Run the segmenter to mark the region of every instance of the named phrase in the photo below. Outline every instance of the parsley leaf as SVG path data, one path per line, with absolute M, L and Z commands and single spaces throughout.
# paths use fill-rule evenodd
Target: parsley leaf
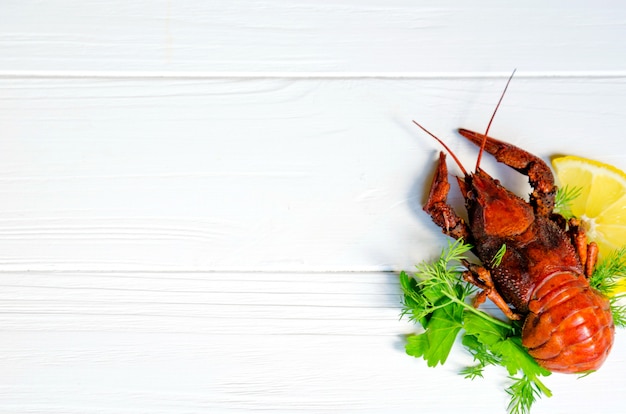
M 423 263 L 417 267 L 417 271 L 414 277 L 409 277 L 405 271 L 400 274 L 400 284 L 404 294 L 402 316 L 408 315 L 410 319 L 423 327 L 424 332 L 407 337 L 406 350 L 408 355 L 424 359 L 430 368 L 445 363 L 458 336 L 462 331 L 462 343 L 478 364 L 464 368 L 460 373 L 470 379 L 482 377 L 484 368 L 489 365 L 501 365 L 506 369 L 511 383 L 506 390 L 510 397 L 508 411 L 512 414 L 527 414 L 535 401 L 543 395 L 551 396 L 550 390 L 540 381 L 539 377 L 550 375 L 550 372 L 539 366 L 521 344 L 520 331 L 519 326 L 501 321 L 469 304 L 468 299 L 475 292 L 475 288 L 461 279 L 462 269 L 460 265 L 465 253 L 472 247 L 458 239 L 442 252 L 440 258 L 431 264 Z
M 423 357 L 426 361 L 429 367 L 433 367 L 439 364 L 444 364 L 449 354 L 457 336 L 462 327 L 463 307 L 455 303 L 435 310 L 425 326 L 425 333 L 407 337 L 406 353 L 415 357 Z

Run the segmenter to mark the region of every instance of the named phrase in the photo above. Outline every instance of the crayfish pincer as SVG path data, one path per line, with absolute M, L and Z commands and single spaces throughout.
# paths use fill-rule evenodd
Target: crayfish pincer
M 467 173 L 456 157 L 451 153 L 465 176 L 457 178 L 468 216 L 467 221 L 460 217 L 447 202 L 449 186 L 445 152 L 441 152 L 433 181 L 424 209 L 445 234 L 471 244 L 482 265 L 466 263 L 465 280 L 480 288 L 475 305 L 489 298 L 510 318 L 523 321 L 522 344 L 539 365 L 551 371 L 577 373 L 598 369 L 606 358 L 612 346 L 614 337 L 614 325 L 608 299 L 591 287 L 588 280 L 594 269 L 598 251 L 596 243 L 588 243 L 583 229 L 575 219 L 566 220 L 553 212 L 556 190 L 551 170 L 541 159 L 517 147 L 476 132 L 460 129 L 459 133 L 481 148 L 475 172 Z M 480 168 L 479 163 L 483 150 L 491 154 L 500 162 L 528 176 L 532 191 L 528 202 L 512 193 Z M 505 248 L 496 265 L 494 259 L 504 244 Z

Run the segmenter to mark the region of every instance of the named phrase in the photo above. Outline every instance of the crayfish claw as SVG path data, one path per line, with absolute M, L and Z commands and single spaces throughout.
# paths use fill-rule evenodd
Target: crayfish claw
M 530 196 L 530 202 L 536 214 L 542 216 L 549 217 L 553 210 L 554 206 L 556 191 L 553 174 L 547 164 L 538 157 L 513 145 L 485 135 L 462 128 L 457 131 L 463 136 L 476 145 L 480 147 L 484 145 L 484 150 L 494 156 L 496 160 L 508 166 L 529 177 L 529 182 L 533 190 Z
M 447 201 L 450 185 L 447 177 L 448 173 L 445 153 L 441 152 L 439 156 L 439 161 L 430 188 L 428 198 L 422 209 L 430 215 L 433 222 L 442 229 L 443 233 L 448 235 L 456 239 L 463 239 L 471 243 L 472 239 L 469 228 L 464 220 L 458 215 Z

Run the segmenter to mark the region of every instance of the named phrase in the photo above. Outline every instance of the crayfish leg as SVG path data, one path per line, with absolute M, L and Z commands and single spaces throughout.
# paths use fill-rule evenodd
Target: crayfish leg
M 508 166 L 529 177 L 529 182 L 534 191 L 530 196 L 530 203 L 533 207 L 535 214 L 547 217 L 550 216 L 554 208 L 556 189 L 552 172 L 545 162 L 539 158 L 515 146 L 499 140 L 490 137 L 486 137 L 482 134 L 464 129 L 459 129 L 458 132 L 463 136 L 475 144 L 481 146 L 485 142 L 484 150 L 493 155 L 497 161 L 503 163 Z
M 428 198 L 423 208 L 423 210 L 429 214 L 435 224 L 442 228 L 443 233 L 448 235 L 456 239 L 462 239 L 471 244 L 471 234 L 467 225 L 463 219 L 457 215 L 453 208 L 447 202 L 447 197 L 449 192 L 450 186 L 447 175 L 448 175 L 445 153 L 440 152 L 438 165 L 431 186 Z
M 579 258 L 582 267 L 586 276 L 590 277 L 594 270 L 597 261 L 598 253 L 598 245 L 594 242 L 589 243 L 584 229 L 581 224 L 580 220 L 576 218 L 571 218 L 568 222 L 568 229 L 567 231 L 570 237 L 573 246 Z
M 463 260 L 462 263 L 468 270 L 464 272 L 462 276 L 465 281 L 474 285 L 481 290 L 476 296 L 473 303 L 474 307 L 477 307 L 484 302 L 487 297 L 511 320 L 521 320 L 521 315 L 513 311 L 509 306 L 504 299 L 498 292 L 491 277 L 490 271 L 481 266 L 470 263 L 466 260 Z
M 587 247 L 587 251 L 588 255 L 584 270 L 585 270 L 585 275 L 589 278 L 593 274 L 598 257 L 599 250 L 598 245 L 594 242 L 590 242 Z

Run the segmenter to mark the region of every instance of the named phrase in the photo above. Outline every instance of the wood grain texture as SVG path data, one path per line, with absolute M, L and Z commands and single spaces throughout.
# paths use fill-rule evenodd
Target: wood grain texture
M 403 353 L 403 336 L 416 328 L 397 319 L 399 294 L 394 275 L 356 272 L 335 274 L 147 272 L 3 272 L 0 292 L 2 337 L 0 351 L 3 356 L 0 410 L 13 413 L 190 412 L 334 412 L 338 410 L 357 413 L 430 411 L 442 406 L 502 413 L 507 402 L 502 388 L 506 378 L 503 371 L 488 369 L 485 380 L 467 381 L 456 373 L 472 359 L 458 348 L 445 367 L 433 369 Z M 570 412 L 577 413 L 591 412 L 599 404 L 608 411 L 616 411 L 622 404 L 615 384 L 624 362 L 624 336 L 618 335 L 616 349 L 603 369 L 582 381 L 573 376 L 557 375 L 545 379 L 556 397 L 538 403 L 536 413 Z M 579 398 L 592 392 L 594 398 Z
M 620 3 L 536 2 L 503 6 L 498 2 L 416 1 L 357 1 L 329 2 L 73 1 L 45 2 L 3 1 L 0 23 L 0 351 L 0 413 L 244 413 L 343 412 L 366 413 L 458 411 L 500 413 L 506 410 L 506 373 L 493 368 L 483 380 L 467 381 L 456 373 L 472 359 L 458 347 L 444 368 L 431 369 L 404 353 L 404 336 L 417 328 L 400 318 L 398 272 L 437 255 L 447 240 L 420 210 L 439 146 L 411 124 L 414 118 L 445 139 L 466 166 L 474 165 L 477 150 L 453 132 L 455 128 L 484 129 L 510 70 L 519 68 L 491 131 L 545 158 L 564 153 L 588 156 L 626 169 L 622 108 L 626 107 L 626 74 L 622 58 L 626 11 Z M 583 379 L 557 374 L 545 380 L 555 395 L 538 403 L 533 413 L 620 412 L 626 341 L 619 330 L 614 351 L 601 371 Z M 525 179 L 487 158 L 482 166 L 521 194 L 529 192 Z M 455 191 L 452 203 L 463 204 Z
M 601 6 L 588 2 L 558 0 L 548 4 L 536 0 L 504 5 L 495 0 L 482 0 L 469 3 L 452 0 L 415 2 L 410 0 L 376 1 L 314 1 L 252 0 L 232 2 L 170 1 L 82 1 L 40 2 L 35 0 L 3 1 L 0 43 L 3 71 L 104 71 L 265 72 L 447 72 L 451 73 L 509 71 L 513 68 L 548 73 L 552 71 L 623 71 L 623 45 L 618 41 L 626 36 L 626 27 L 622 24 L 626 11 L 620 2 L 604 1 Z
M 473 165 L 477 151 L 452 131 L 456 126 L 483 129 L 498 96 L 501 82 L 469 79 L 358 80 L 289 80 L 263 79 L 241 80 L 193 80 L 14 79 L 1 81 L 0 176 L 1 214 L 0 264 L 7 270 L 85 270 L 372 271 L 403 270 L 436 254 L 446 239 L 420 210 L 439 145 L 409 122 L 415 117 L 444 137 L 467 165 Z M 625 168 L 619 108 L 626 106 L 626 85 L 621 78 L 539 80 L 516 78 L 491 131 L 546 158 L 567 149 L 568 153 L 588 156 Z M 525 177 L 487 160 L 485 166 L 522 194 L 530 192 Z M 602 137 L 604 145 L 588 146 L 590 135 Z

